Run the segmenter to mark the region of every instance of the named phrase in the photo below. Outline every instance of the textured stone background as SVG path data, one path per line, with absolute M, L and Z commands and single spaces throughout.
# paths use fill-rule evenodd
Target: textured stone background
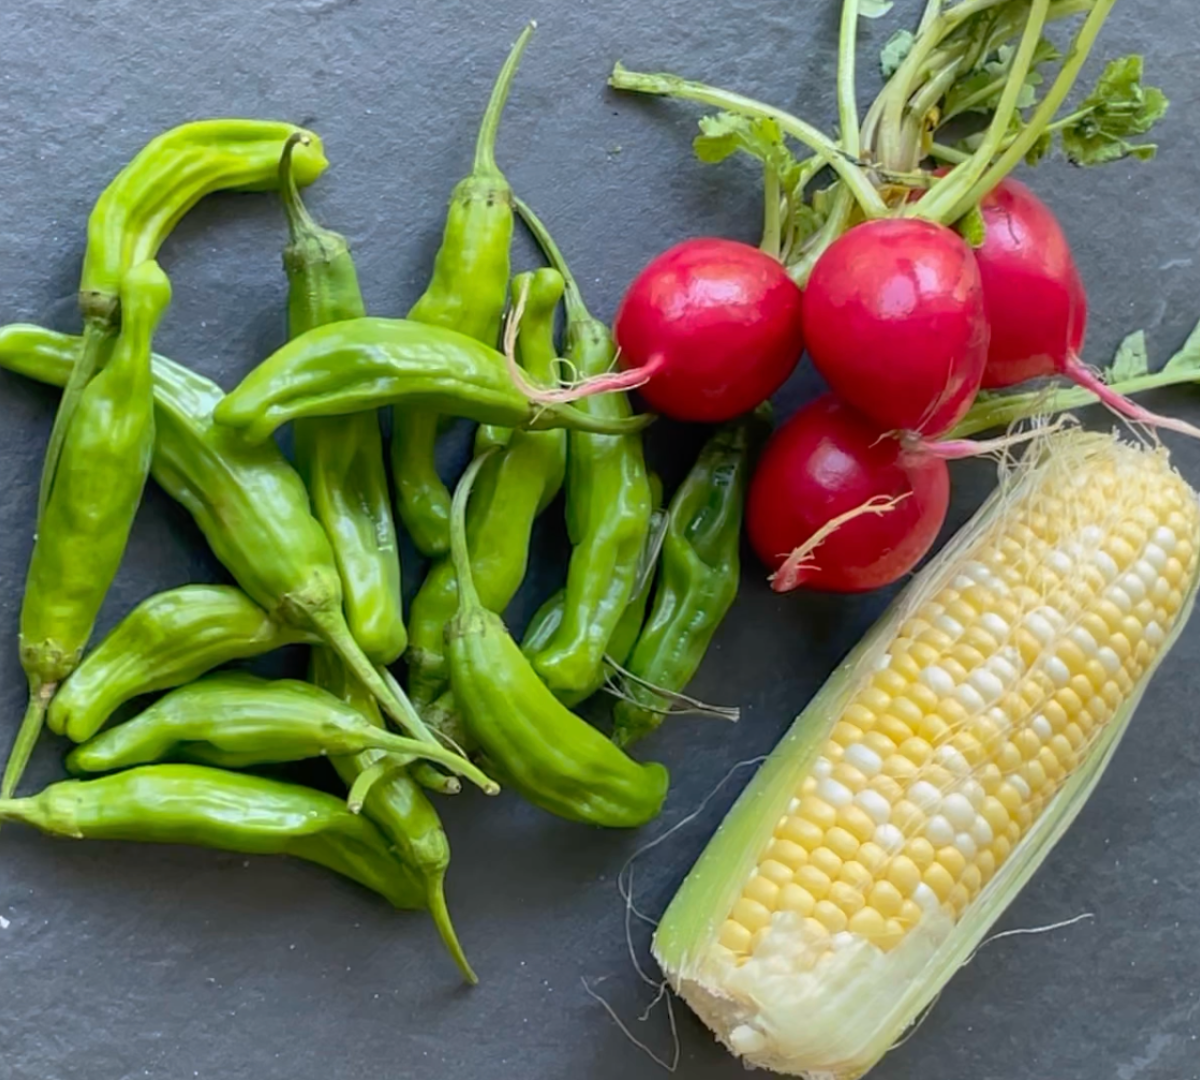
M 675 770 L 676 784 L 663 819 L 642 836 L 590 833 L 504 798 L 493 804 L 468 795 L 444 807 L 455 853 L 449 892 L 460 931 L 484 984 L 465 991 L 423 917 L 397 915 L 360 889 L 304 864 L 189 850 L 55 843 L 10 826 L 0 840 L 0 1068 L 4 1080 L 264 1080 L 460 1080 L 658 1077 L 659 1069 L 628 1042 L 580 984 L 592 979 L 643 1040 L 666 1053 L 666 1018 L 636 1019 L 648 996 L 629 966 L 614 876 L 637 845 L 692 811 L 735 762 L 765 752 L 889 598 L 773 597 L 750 562 L 743 592 L 696 684 L 699 694 L 745 707 L 739 729 L 679 722 L 651 746 Z M 834 0 L 595 0 L 591 3 L 343 0 L 182 0 L 155 5 L 128 0 L 29 0 L 0 10 L 0 315 L 71 328 L 86 214 L 103 185 L 152 134 L 185 119 L 224 114 L 272 115 L 313 125 L 324 135 L 333 168 L 309 196 L 315 214 L 353 239 L 370 308 L 399 315 L 420 292 L 438 239 L 445 196 L 468 166 L 475 124 L 495 71 L 525 18 L 540 20 L 503 125 L 499 155 L 512 180 L 552 225 L 597 311 L 608 317 L 631 274 L 656 251 L 692 233 L 754 237 L 759 218 L 757 177 L 748 166 L 702 167 L 689 158 L 696 107 L 618 98 L 603 86 L 612 60 L 690 73 L 764 97 L 829 126 L 837 10 Z M 1195 896 L 1200 889 L 1195 702 L 1200 694 L 1200 628 L 1191 628 L 1162 669 L 1115 764 L 1078 822 L 999 926 L 1035 927 L 1091 911 L 1094 918 L 1062 932 L 995 942 L 951 982 L 926 1024 L 873 1075 L 928 1080 L 1183 1080 L 1198 1075 Z M 1200 316 L 1200 225 L 1193 206 L 1200 151 L 1193 44 L 1199 22 L 1191 0 L 1129 0 L 1110 21 L 1099 52 L 1145 51 L 1150 75 L 1174 100 L 1157 163 L 1084 173 L 1054 162 L 1032 180 L 1064 219 L 1094 301 L 1087 358 L 1103 364 L 1123 333 L 1144 326 L 1159 364 Z M 222 196 L 187 217 L 161 252 L 177 296 L 158 339 L 161 350 L 230 386 L 283 337 L 282 216 L 267 196 Z M 32 529 L 36 479 L 56 394 L 0 372 L 0 635 L 0 723 L 15 729 L 25 694 L 13 640 Z M 101 630 L 154 590 L 224 576 L 185 514 L 155 489 L 149 492 Z M 637 865 L 639 903 L 659 912 L 749 773 L 742 769 L 688 827 Z M 701 1080 L 743 1075 L 697 1023 L 681 1012 L 681 1075 Z M 557 523 L 539 533 L 539 566 L 511 614 L 519 625 L 561 576 L 564 542 Z M 662 425 L 654 431 L 653 456 L 671 482 L 684 470 L 697 435 Z M 988 467 L 956 467 L 955 527 L 987 492 Z M 873 76 L 871 54 L 914 5 L 865 30 L 863 70 Z M 33 785 L 55 777 L 62 748 L 47 741 L 29 777 Z M 785 413 L 814 392 L 816 380 L 802 369 L 779 399 Z M 1181 392 L 1151 401 L 1200 421 L 1200 407 Z M 1200 452 L 1174 439 L 1183 471 L 1200 481 Z M 296 671 L 295 654 L 268 667 Z

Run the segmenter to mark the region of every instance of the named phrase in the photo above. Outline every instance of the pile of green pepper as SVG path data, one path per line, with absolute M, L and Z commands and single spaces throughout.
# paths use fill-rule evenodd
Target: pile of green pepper
M 532 26 L 514 44 L 483 113 L 472 172 L 454 188 L 428 288 L 403 319 L 367 315 L 347 240 L 313 221 L 298 192 L 326 167 L 319 137 L 284 123 L 220 119 L 188 124 L 153 139 L 105 189 L 90 216 L 81 287 L 82 337 L 19 324 L 0 327 L 0 366 L 64 389 L 46 455 L 18 643 L 31 694 L 0 783 L 0 815 L 62 836 L 196 844 L 241 852 L 291 854 L 346 874 L 401 908 L 427 909 L 464 979 L 476 981 L 446 908 L 449 843 L 428 793 L 456 794 L 464 778 L 490 795 L 502 785 L 559 817 L 609 828 L 638 827 L 658 815 L 668 791 L 667 769 L 632 759 L 624 748 L 657 728 L 691 678 L 737 593 L 742 505 L 753 456 L 769 419 L 760 412 L 716 430 L 665 509 L 661 482 L 646 468 L 641 431 L 649 421 L 621 394 L 596 395 L 574 405 L 532 403 L 512 379 L 510 360 L 541 385 L 607 371 L 615 356 L 609 328 L 592 316 L 551 234 L 510 188 L 494 157 L 499 121 Z M 172 288 L 153 257 L 171 229 L 204 194 L 221 189 L 278 191 L 286 219 L 287 342 L 228 395 L 202 376 L 151 351 Z M 147 476 L 187 509 L 237 585 L 190 584 L 147 598 L 88 652 L 95 617 L 120 564 Z M 502 617 L 526 577 L 534 526 L 563 493 L 571 556 L 564 586 L 544 603 L 517 644 Z M 78 744 L 65 759 L 73 778 L 23 798 L 16 792 L 42 725 Z M 444 416 L 479 421 L 474 458 L 452 496 L 434 454 Z M 346 790 L 342 798 L 246 770 L 325 756 Z M 267 680 L 224 668 L 294 644 L 311 649 L 307 680 Z M 430 563 L 406 622 L 401 599 L 400 524 Z M 515 213 L 523 218 L 551 265 L 511 276 Z M 603 691 L 612 698 L 610 735 L 571 710 Z M 269 436 L 294 421 L 294 466 Z M 555 319 L 565 306 L 565 362 L 560 362 Z M 166 692 L 132 717 L 128 702 Z M 391 420 L 390 454 L 380 418 Z

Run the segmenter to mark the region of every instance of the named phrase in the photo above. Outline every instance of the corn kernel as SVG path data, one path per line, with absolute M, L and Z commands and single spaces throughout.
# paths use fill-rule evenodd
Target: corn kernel
M 731 912 L 731 916 L 735 922 L 739 923 L 752 933 L 770 923 L 770 911 L 760 903 L 756 901 L 743 896 L 736 901 Z
M 905 898 L 897 887 L 889 881 L 879 881 L 872 886 L 867 898 L 867 903 L 884 918 L 889 918 L 897 915 L 900 911 Z
M 935 861 L 936 853 L 932 844 L 924 837 L 914 837 L 905 844 L 904 854 L 922 871 Z
M 768 858 L 759 864 L 758 871 L 760 875 L 778 886 L 782 886 L 792 881 L 793 877 L 793 868 L 784 863 L 772 858 Z
M 792 881 L 781 888 L 779 898 L 779 910 L 795 912 L 804 917 L 811 915 L 816 902 L 810 891 Z
M 861 843 L 865 842 L 873 837 L 876 827 L 876 822 L 860 806 L 850 805 L 840 809 L 838 813 L 838 828 L 850 833 L 855 842 L 854 849 Z M 853 851 L 842 858 L 849 858 Z
M 798 814 L 819 827 L 824 831 L 832 827 L 836 821 L 836 810 L 827 803 L 815 796 L 810 796 L 802 799 L 798 810 Z
M 853 860 L 844 863 L 838 874 L 838 880 L 854 888 L 861 893 L 865 894 L 874 880 L 874 876 L 863 863 Z
M 719 943 L 734 953 L 743 954 L 749 951 L 752 937 L 751 931 L 739 923 L 731 919 L 727 919 L 722 925 L 718 938 Z
M 855 836 L 843 828 L 836 826 L 827 831 L 825 841 L 825 848 L 832 852 L 839 861 L 838 869 L 840 869 L 840 862 L 852 858 L 859 848 L 859 842 Z M 816 862 L 817 854 L 826 849 L 818 849 L 813 854 L 813 861 Z M 823 869 L 827 869 L 823 864 L 817 863 Z M 836 869 L 831 874 L 836 874 Z
M 848 922 L 848 931 L 873 941 L 885 935 L 886 929 L 886 922 L 884 917 L 876 910 L 870 907 L 865 907 L 852 914 Z
M 806 851 L 810 851 L 822 844 L 824 835 L 824 829 L 813 821 L 802 815 L 803 803 L 800 813 L 794 814 L 789 817 L 782 829 L 777 829 L 777 836 L 793 843 Z
M 831 884 L 831 888 L 828 897 L 829 902 L 836 904 L 847 916 L 852 915 L 863 907 L 865 903 L 865 899 L 861 891 L 842 881 L 836 881 Z
M 798 869 L 795 874 L 795 883 L 809 893 L 816 900 L 824 898 L 828 893 L 831 883 L 829 875 L 809 864 Z
M 936 860 L 956 882 L 960 878 L 966 867 L 966 858 L 957 846 L 948 845 L 937 850 Z
M 881 873 L 889 863 L 889 855 L 884 849 L 874 842 L 870 841 L 861 846 L 855 857 L 856 863 L 862 866 L 867 873 L 873 878 Z M 856 865 L 853 863 L 847 864 L 847 866 Z M 847 867 L 843 866 L 843 874 Z
M 778 901 L 779 885 L 757 872 L 749 881 L 744 889 L 743 896 L 760 904 L 769 912 L 776 909 Z
M 839 907 L 828 900 L 821 900 L 816 903 L 813 913 L 813 917 L 826 928 L 829 933 L 837 933 L 845 930 L 848 922 L 847 914 Z
M 954 880 L 950 874 L 939 862 L 935 862 L 923 872 L 923 883 L 933 891 L 939 900 L 944 903 L 948 900 L 951 891 L 955 886 Z

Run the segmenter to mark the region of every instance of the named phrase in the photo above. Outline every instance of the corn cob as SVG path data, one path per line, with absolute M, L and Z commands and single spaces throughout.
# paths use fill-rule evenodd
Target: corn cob
M 1165 451 L 1134 446 L 1109 436 L 1076 432 L 1049 436 L 1006 474 L 993 498 L 910 587 L 823 688 L 748 786 L 672 902 L 655 936 L 655 955 L 675 989 L 733 1052 L 752 1065 L 823 1080 L 853 1080 L 872 1068 L 969 956 L 1076 815 L 1106 767 L 1150 677 L 1186 621 L 1196 595 L 1200 513 L 1196 495 L 1169 465 Z

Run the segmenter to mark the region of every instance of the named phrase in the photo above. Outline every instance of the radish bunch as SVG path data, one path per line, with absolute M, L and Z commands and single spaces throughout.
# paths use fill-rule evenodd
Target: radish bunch
M 852 593 L 891 584 L 910 571 L 933 545 L 947 514 L 950 484 L 946 460 L 979 452 L 980 444 L 944 439 L 966 415 L 981 388 L 1002 389 L 1036 377 L 1069 377 L 1127 419 L 1200 434 L 1185 424 L 1148 413 L 1112 390 L 1080 359 L 1087 319 L 1086 293 L 1064 233 L 1047 206 L 1007 173 L 1021 160 L 1036 162 L 1056 143 L 1076 165 L 1153 155 L 1153 146 L 1128 140 L 1149 130 L 1167 107 L 1161 92 L 1142 86 L 1140 57 L 1111 61 L 1093 91 L 1063 118 L 1055 119 L 1112 3 L 1092 5 L 1064 55 L 1041 35 L 1046 23 L 1073 14 L 1044 0 L 930 6 L 916 34 L 892 37 L 882 55 L 888 82 L 860 124 L 853 90 L 858 0 L 847 0 L 838 59 L 839 144 L 788 113 L 734 93 L 674 76 L 615 70 L 609 82 L 616 88 L 696 100 L 724 110 L 703 120 L 695 151 L 705 162 L 747 152 L 765 165 L 764 235 L 761 249 L 717 239 L 689 240 L 656 259 L 635 280 L 619 309 L 614 333 L 621 348 L 621 385 L 637 385 L 654 410 L 682 420 L 721 421 L 751 408 L 780 387 L 805 349 L 832 392 L 802 408 L 777 431 L 765 450 L 750 489 L 746 519 L 749 539 L 779 592 L 805 586 Z M 984 127 L 954 144 L 940 142 L 942 124 L 975 115 Z M 830 187 L 806 193 L 826 167 L 836 175 Z M 809 146 L 812 157 L 794 157 L 787 138 Z

